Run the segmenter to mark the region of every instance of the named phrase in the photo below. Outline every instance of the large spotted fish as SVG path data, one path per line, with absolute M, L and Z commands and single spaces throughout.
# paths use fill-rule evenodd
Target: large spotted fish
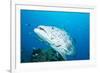
M 68 33 L 63 30 L 58 28 L 54 26 L 49 26 L 42 25 L 38 26 L 38 27 L 34 29 L 34 32 L 43 40 L 50 44 L 51 47 L 56 51 L 66 60 L 68 58 L 65 56 L 70 55 L 74 54 L 75 48 L 74 50 L 74 45 L 72 41 L 72 39 L 68 34 Z

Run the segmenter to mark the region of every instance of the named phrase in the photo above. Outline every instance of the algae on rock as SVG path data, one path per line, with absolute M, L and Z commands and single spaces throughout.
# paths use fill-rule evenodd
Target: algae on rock
M 64 60 L 59 53 L 58 53 L 51 48 L 49 49 L 33 49 L 32 57 L 31 61 L 34 62 L 40 62 L 53 61 L 63 61 Z

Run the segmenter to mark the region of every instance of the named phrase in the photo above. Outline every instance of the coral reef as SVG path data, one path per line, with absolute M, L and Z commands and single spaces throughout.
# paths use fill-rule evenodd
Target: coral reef
M 34 62 L 44 62 L 47 61 L 45 62 L 50 61 L 63 61 L 64 60 L 61 55 L 52 49 L 33 49 L 32 57 L 31 61 Z

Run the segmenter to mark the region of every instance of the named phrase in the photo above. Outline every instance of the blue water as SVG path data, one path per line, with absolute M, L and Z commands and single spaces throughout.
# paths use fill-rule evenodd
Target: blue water
M 50 47 L 46 44 L 40 41 L 38 36 L 33 32 L 33 29 L 40 25 L 46 25 L 55 26 L 59 28 L 63 29 L 69 33 L 69 34 L 73 39 L 74 45 L 76 49 L 75 48 L 76 54 L 75 56 L 68 56 L 68 59 L 66 60 L 89 60 L 90 55 L 89 57 L 90 41 L 89 43 L 90 39 L 90 30 L 89 32 L 90 28 L 89 29 L 90 25 L 90 15 L 89 13 L 77 12 L 62 12 L 50 11 L 28 10 L 21 10 L 21 17 L 20 15 L 21 19 L 21 60 L 23 60 L 25 62 L 30 62 L 31 57 L 33 48 L 48 48 Z

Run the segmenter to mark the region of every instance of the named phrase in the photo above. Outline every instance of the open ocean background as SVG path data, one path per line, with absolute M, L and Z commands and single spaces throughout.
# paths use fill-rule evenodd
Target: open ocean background
M 90 48 L 90 30 L 89 32 L 90 28 L 90 15 L 89 13 L 77 12 L 63 12 L 49 11 L 33 10 L 21 10 L 20 16 L 21 18 L 21 60 L 24 60 L 21 62 L 30 62 L 32 53 L 34 48 L 37 49 L 39 48 L 44 49 L 51 48 L 51 47 L 47 45 L 47 44 L 40 41 L 38 36 L 34 33 L 33 29 L 40 25 L 44 25 L 55 26 L 59 28 L 63 29 L 67 32 L 69 33 L 70 37 L 74 38 L 73 39 L 74 45 L 76 49 L 75 50 L 76 53 L 75 56 L 68 56 L 67 59 L 68 61 L 81 60 L 89 60 L 90 56 L 90 52 L 89 54 Z

